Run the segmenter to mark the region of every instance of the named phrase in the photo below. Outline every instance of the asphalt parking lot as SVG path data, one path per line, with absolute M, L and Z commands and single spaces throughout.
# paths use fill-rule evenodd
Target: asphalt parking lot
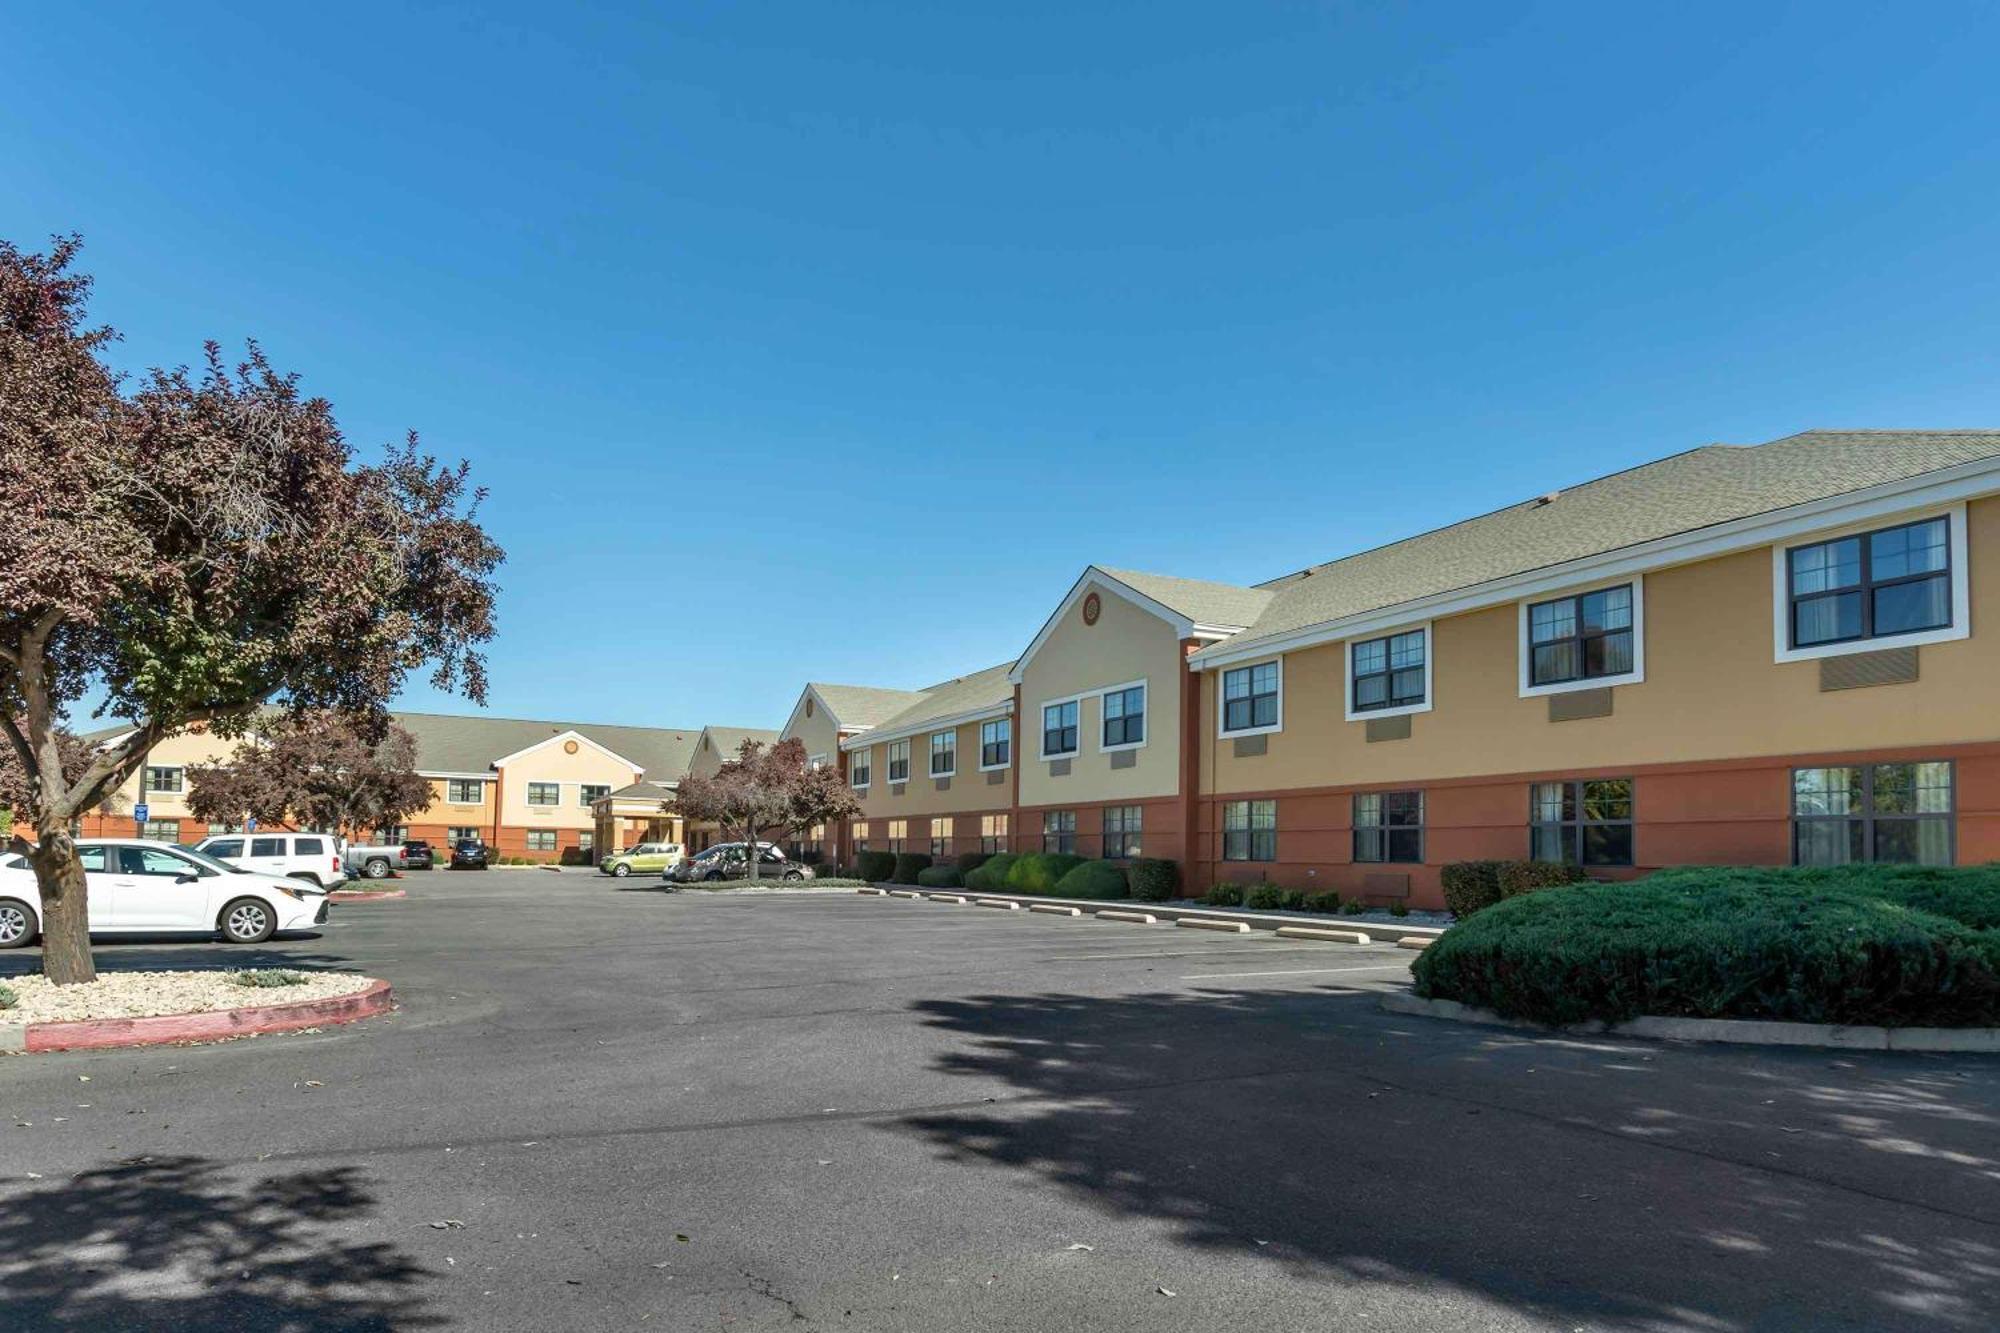
M 2000 1062 L 1980 1057 L 1752 1051 L 1536 1038 L 1382 1014 L 1374 996 L 1405 978 L 1410 955 L 1389 947 L 1307 944 L 855 896 L 664 895 L 590 876 L 523 872 L 411 875 L 409 900 L 340 906 L 319 936 L 252 948 L 135 942 L 101 947 L 102 968 L 286 962 L 363 970 L 393 980 L 402 1010 L 353 1027 L 195 1047 L 0 1059 L 0 1326 L 9 1329 L 1283 1329 L 1930 1329 L 1991 1327 L 2000 1268 Z M 32 953 L 0 956 L 0 974 L 34 967 Z

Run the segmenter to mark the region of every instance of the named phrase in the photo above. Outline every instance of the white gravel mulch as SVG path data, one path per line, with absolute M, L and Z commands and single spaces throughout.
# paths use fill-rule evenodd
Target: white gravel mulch
M 0 1025 L 137 1017 L 198 1012 L 331 998 L 360 992 L 377 979 L 352 973 L 299 971 L 307 979 L 297 986 L 247 987 L 229 982 L 227 971 L 150 971 L 101 973 L 93 983 L 59 987 L 37 974 L 3 979 L 20 1001 L 14 1008 L 0 1009 Z

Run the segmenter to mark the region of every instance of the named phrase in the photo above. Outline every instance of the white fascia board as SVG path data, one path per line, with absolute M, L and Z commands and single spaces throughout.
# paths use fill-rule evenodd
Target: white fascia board
M 417 770 L 419 777 L 453 780 L 475 780 L 485 782 L 493 782 L 496 776 L 492 771 L 480 772 L 471 772 L 436 770 Z
M 1413 620 L 1443 618 L 1593 582 L 1606 581 L 1761 547 L 1830 528 L 1884 518 L 1911 510 L 1968 500 L 2000 490 L 2000 459 L 1987 458 L 1864 489 L 1666 536 L 1607 552 L 1428 596 L 1236 645 L 1225 642 L 1197 652 L 1188 659 L 1196 669 L 1209 670 L 1359 636 L 1369 636 Z

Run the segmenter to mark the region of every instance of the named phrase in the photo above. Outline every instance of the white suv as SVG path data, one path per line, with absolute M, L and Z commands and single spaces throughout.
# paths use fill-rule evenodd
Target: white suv
M 346 880 L 340 841 L 332 835 L 283 832 L 213 835 L 194 846 L 202 854 L 255 873 L 301 880 L 329 889 Z

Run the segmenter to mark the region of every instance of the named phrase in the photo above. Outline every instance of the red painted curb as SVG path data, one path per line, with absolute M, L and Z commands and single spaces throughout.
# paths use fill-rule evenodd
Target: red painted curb
M 116 1019 L 26 1024 L 23 1050 L 46 1051 L 141 1046 L 190 1041 L 212 1041 L 259 1033 L 348 1023 L 391 1010 L 394 1006 L 390 983 L 379 980 L 360 992 L 331 998 L 191 1013 Z
M 374 901 L 407 898 L 407 890 L 398 889 L 377 891 L 357 890 L 334 890 L 327 895 L 330 902 L 355 902 Z

